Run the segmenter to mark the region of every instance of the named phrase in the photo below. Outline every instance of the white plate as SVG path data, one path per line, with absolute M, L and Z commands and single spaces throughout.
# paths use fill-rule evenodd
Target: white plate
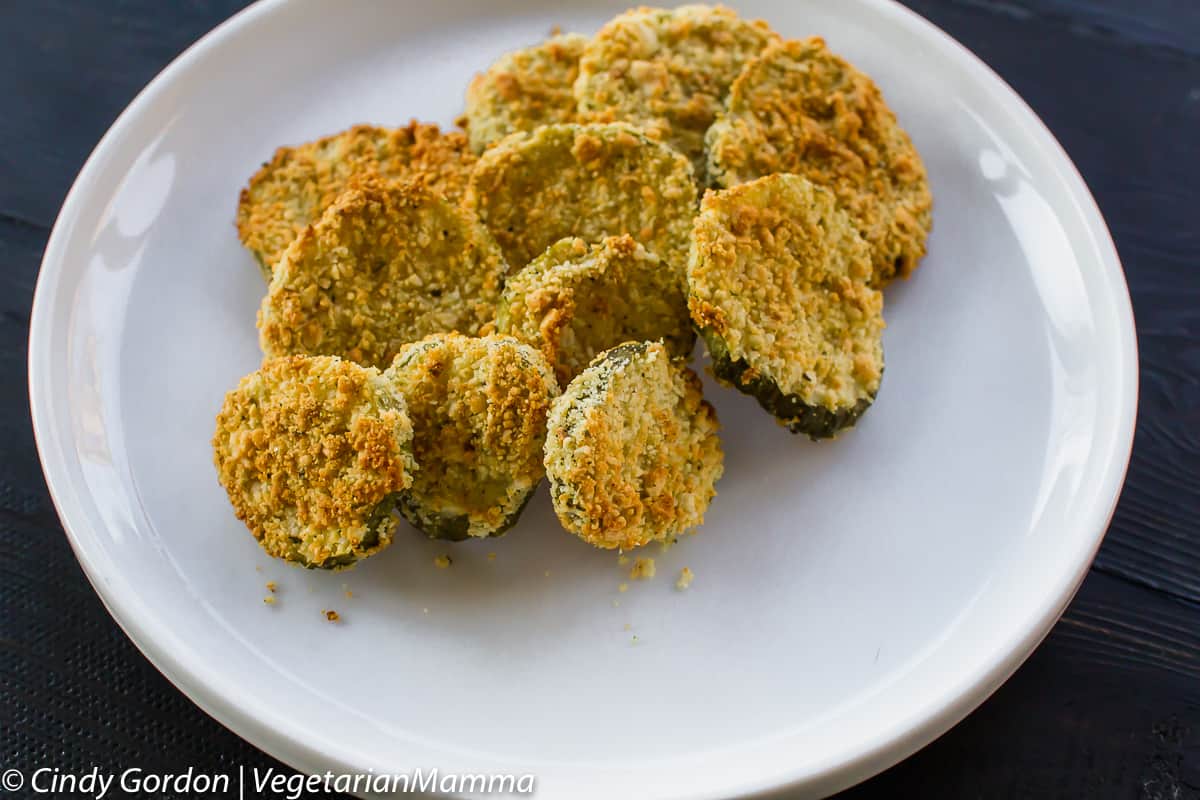
M 659 577 L 623 592 L 615 555 L 594 550 L 558 530 L 544 490 L 509 537 L 494 543 L 439 546 L 404 528 L 393 548 L 344 575 L 307 572 L 268 560 L 234 517 L 211 465 L 209 438 L 223 393 L 260 361 L 253 318 L 264 287 L 232 224 L 237 191 L 277 144 L 304 141 L 360 122 L 453 121 L 469 76 L 505 50 L 539 39 L 555 24 L 589 33 L 627 3 L 594 1 L 563 8 L 550 0 L 326 3 L 261 3 L 227 22 L 179 58 L 135 100 L 97 147 L 65 202 L 46 251 L 33 313 L 30 347 L 31 400 L 38 443 L 51 491 L 78 557 L 113 616 L 153 663 L 205 710 L 256 745 L 304 771 L 536 772 L 541 799 L 725 797 L 790 785 L 806 796 L 834 791 L 894 763 L 947 729 L 998 687 L 1046 633 L 1080 582 L 1106 528 L 1128 460 L 1136 400 L 1136 352 L 1130 305 L 1118 259 L 1098 210 L 1067 156 L 1019 98 L 961 46 L 904 8 L 876 1 L 741 2 L 742 13 L 766 18 L 787 37 L 817 34 L 876 78 L 928 163 L 937 210 L 930 252 L 914 279 L 887 291 L 887 372 L 878 401 L 854 432 L 835 442 L 814 444 L 778 429 L 747 397 L 707 386 L 725 426 L 726 473 L 704 529 L 658 558 Z M 672 589 L 684 564 L 698 576 L 689 592 Z M 268 578 L 281 585 L 275 608 L 262 603 Z M 435 570 L 432 559 L 452 551 L 454 567 Z M 342 613 L 340 625 L 323 620 L 326 607 Z

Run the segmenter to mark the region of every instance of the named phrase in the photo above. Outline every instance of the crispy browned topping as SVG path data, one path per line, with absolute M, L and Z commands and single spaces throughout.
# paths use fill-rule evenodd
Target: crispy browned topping
M 670 10 L 643 7 L 625 12 L 607 23 L 587 46 L 581 58 L 575 92 L 582 118 L 593 121 L 628 121 L 646 129 L 689 157 L 699 177 L 704 169 L 704 134 L 722 107 L 730 86 L 745 62 L 777 37 L 765 22 L 741 20 L 732 10 L 721 6 L 689 5 Z
M 403 345 L 432 333 L 456 330 L 473 333 L 492 319 L 506 265 L 495 241 L 470 213 L 443 200 L 440 195 L 420 183 L 394 184 L 372 179 L 356 179 L 315 224 L 307 227 L 285 252 L 277 268 L 259 316 L 260 342 L 267 357 L 293 353 L 339 355 L 364 364 L 386 368 Z
M 730 186 L 776 172 L 796 173 L 833 190 L 841 204 L 851 213 L 873 253 L 874 283 L 879 286 L 911 273 L 924 253 L 932 221 L 932 202 L 922 161 L 871 79 L 828 50 L 820 38 L 775 43 L 746 66 L 731 88 L 728 115 L 716 123 L 708 134 L 709 154 L 708 176 L 714 185 Z
M 466 134 L 455 131 L 442 133 L 436 125 L 413 121 L 406 127 L 394 129 L 363 125 L 300 146 L 279 148 L 270 162 L 264 164 L 241 193 L 237 214 L 238 233 L 244 245 L 254 253 L 268 278 L 284 249 L 345 190 L 350 179 L 357 174 L 377 174 L 390 179 L 420 181 L 455 203 L 460 198 L 475 158 L 469 151 Z
M 510 134 L 519 131 L 531 131 L 540 125 L 575 121 L 575 100 L 572 88 L 577 76 L 579 57 L 588 39 L 578 34 L 555 35 L 541 44 L 503 55 L 485 72 L 477 74 L 468 86 L 466 97 L 466 118 L 471 147 L 477 153 Z
M 696 324 L 721 338 L 722 357 L 749 364 L 741 379 L 747 384 L 767 377 L 783 394 L 797 396 L 806 403 L 831 409 L 852 407 L 861 399 L 874 397 L 882 375 L 883 294 L 868 285 L 872 273 L 869 251 L 850 218 L 838 206 L 832 193 L 798 176 L 775 174 L 719 192 L 707 192 L 695 222 L 688 276 L 690 309 Z
M 691 370 L 672 359 L 660 343 L 627 343 L 602 354 L 570 384 L 551 410 L 545 457 L 555 511 L 565 527 L 596 547 L 630 549 L 680 534 L 701 524 L 723 470 L 716 413 L 702 397 L 700 380 Z
M 429 534 L 447 539 L 498 535 L 510 525 L 544 474 L 542 451 L 550 402 L 559 393 L 550 367 L 536 350 L 509 336 L 468 337 L 453 333 L 427 337 L 402 349 L 387 375 L 406 398 L 414 427 L 414 450 L 421 469 L 400 509 L 408 519 Z
M 695 339 L 682 286 L 674 272 L 627 234 L 590 246 L 581 239 L 566 239 L 558 242 L 508 281 L 498 308 L 497 330 L 510 334 L 538 348 L 555 369 L 560 385 L 565 386 L 599 353 L 626 341 L 663 340 L 674 357 L 685 357 L 691 354 Z
M 695 210 L 695 194 L 688 160 L 627 124 L 542 126 L 529 134 L 514 134 L 484 153 L 474 169 L 464 200 L 495 236 L 514 271 L 521 268 L 560 239 L 575 236 L 594 243 L 608 236 L 628 233 L 682 276 L 688 245 L 688 233 Z
M 269 554 L 310 566 L 329 567 L 346 566 L 389 545 L 396 522 L 389 512 L 397 493 L 409 487 L 415 466 L 410 451 L 412 429 L 401 397 L 378 371 L 332 357 L 307 358 L 298 356 L 269 360 L 228 393 L 218 417 L 213 442 L 215 464 L 235 511 Z

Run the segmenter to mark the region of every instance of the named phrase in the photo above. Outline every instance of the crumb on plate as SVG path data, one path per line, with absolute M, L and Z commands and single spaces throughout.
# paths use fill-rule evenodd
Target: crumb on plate
M 636 580 L 653 578 L 656 573 L 656 568 L 654 559 L 649 557 L 637 557 L 629 573 L 630 578 Z
M 682 591 L 687 589 L 691 584 L 694 578 L 694 574 L 690 568 L 685 566 L 681 570 L 675 585 L 678 590 Z

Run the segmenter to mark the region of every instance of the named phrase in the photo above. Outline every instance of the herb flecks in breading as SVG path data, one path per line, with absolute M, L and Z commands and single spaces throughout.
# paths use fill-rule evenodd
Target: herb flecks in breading
M 576 105 L 572 87 L 577 77 L 580 55 L 588 39 L 578 34 L 562 34 L 530 47 L 504 54 L 484 72 L 476 75 L 467 88 L 465 118 L 472 150 L 479 153 L 511 133 L 533 130 L 541 125 L 576 121 Z
M 731 88 L 728 112 L 708 131 L 708 178 L 713 185 L 729 187 L 772 173 L 795 173 L 832 190 L 870 247 L 876 287 L 911 273 L 924 253 L 932 222 L 932 203 L 923 162 L 872 80 L 826 48 L 821 38 L 776 43 L 748 64 Z
M 411 523 L 433 538 L 456 540 L 501 535 L 514 524 L 545 472 L 541 460 L 548 410 L 558 390 L 552 371 L 539 352 L 511 337 L 496 335 L 478 338 L 449 334 L 432 336 L 403 348 L 386 375 L 406 398 L 414 429 L 414 453 L 421 468 L 410 490 L 401 497 L 399 510 Z
M 466 135 L 460 132 L 443 132 L 435 125 L 413 121 L 406 128 L 390 128 L 360 125 L 340 133 L 297 146 L 279 148 L 271 159 L 254 175 L 240 195 L 237 213 L 237 229 L 242 242 L 255 256 L 267 280 L 286 247 L 344 191 L 352 178 L 373 173 L 385 178 L 420 182 L 455 203 L 462 196 L 475 156 L 469 151 Z
M 420 183 L 392 183 L 373 178 L 357 181 L 287 248 L 277 268 L 259 315 L 260 342 L 267 356 L 295 353 L 338 355 L 368 365 L 386 368 L 403 345 L 434 333 L 455 331 L 474 333 L 492 318 L 507 266 L 494 240 L 470 213 L 449 203 Z
M 674 9 L 640 8 L 629 10 L 606 23 L 583 51 L 575 91 L 581 120 L 605 122 L 622 121 L 637 125 L 689 157 L 699 178 L 704 173 L 704 134 L 722 108 L 730 86 L 746 62 L 777 38 L 765 22 L 744 20 L 731 10 L 722 6 L 686 5 Z
M 872 273 L 869 249 L 830 192 L 794 175 L 772 175 L 727 190 L 707 193 L 694 227 L 688 274 L 689 308 L 713 359 L 714 375 L 753 397 L 793 432 L 824 439 L 853 424 L 874 400 L 883 374 L 882 332 L 884 327 L 882 294 L 868 284 Z
M 626 234 L 590 246 L 581 239 L 566 239 L 555 244 L 508 281 L 497 310 L 497 331 L 511 334 L 539 349 L 554 367 L 561 386 L 565 386 L 601 352 L 627 341 L 663 340 L 673 357 L 689 357 L 695 341 L 682 284 L 674 271 Z
M 696 207 L 691 167 L 683 156 L 630 125 L 548 125 L 526 134 L 513 134 L 484 153 L 473 171 L 463 205 L 474 211 L 495 237 L 513 270 L 519 270 L 561 238 L 575 237 L 592 242 L 627 233 L 682 276 L 687 250 L 687 236 Z
M 551 411 L 546 447 L 546 465 L 555 510 L 563 526 L 596 547 L 630 549 L 686 532 L 701 524 L 723 468 L 716 413 L 702 398 L 699 377 L 675 360 L 661 343 L 626 343 L 603 353 L 567 387 Z

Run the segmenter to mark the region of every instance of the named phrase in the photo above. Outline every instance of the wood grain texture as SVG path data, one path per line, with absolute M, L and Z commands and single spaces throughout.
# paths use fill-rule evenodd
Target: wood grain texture
M 1125 265 L 1137 318 L 1141 361 L 1141 407 L 1128 482 L 1095 567 L 1062 621 L 1016 676 L 964 722 L 915 757 L 845 794 L 850 798 L 1200 798 L 1200 333 L 1200 6 L 1192 0 L 912 0 L 908 3 L 978 53 L 1026 98 L 1071 153 L 1108 219 Z M 279 765 L 206 717 L 150 667 L 109 618 L 75 562 L 48 499 L 34 452 L 24 381 L 29 306 L 41 252 L 63 196 L 96 140 L 140 88 L 184 47 L 236 9 L 234 0 L 99 0 L 91 3 L 45 2 L 0 5 L 0 310 L 0 551 L 0 767 L 86 768 L 221 771 Z

